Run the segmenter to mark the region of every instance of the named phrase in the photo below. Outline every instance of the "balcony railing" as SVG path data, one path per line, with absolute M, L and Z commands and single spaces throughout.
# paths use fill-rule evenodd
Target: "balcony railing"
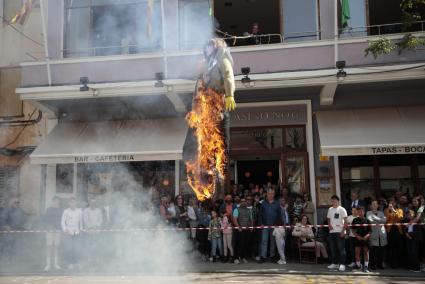
M 152 55 L 155 53 L 163 53 L 161 46 L 152 46 L 148 47 L 139 45 L 130 44 L 128 45 L 119 45 L 103 46 L 87 47 L 67 49 L 63 49 L 62 53 L 65 58 L 76 58 L 102 56 L 117 55 L 122 55 L 141 54 Z M 405 23 L 391 23 L 387 24 L 345 28 L 339 30 L 339 39 L 350 38 L 359 38 L 371 36 L 394 35 L 409 32 L 414 32 L 425 33 L 425 21 L 417 21 L 412 23 L 410 27 L 407 31 L 403 30 Z M 260 39 L 258 45 L 267 45 L 272 43 L 277 44 L 299 43 L 303 41 L 318 41 L 322 40 L 321 36 L 323 31 L 320 30 L 316 31 L 311 31 L 287 33 L 283 35 L 279 34 L 263 34 L 254 36 Z M 238 46 L 249 45 L 245 42 L 254 37 L 251 35 L 241 36 L 233 36 L 222 32 L 223 39 L 225 39 L 229 46 Z M 44 52 L 36 51 L 38 52 L 26 52 L 27 57 L 26 61 L 45 61 Z M 180 45 L 179 51 L 186 51 L 203 48 L 200 42 L 186 43 Z
M 358 27 L 340 28 L 339 33 L 340 37 L 344 37 L 351 36 L 349 37 L 379 36 L 383 35 L 404 33 L 411 32 L 425 32 L 425 21 L 416 21 L 411 23 L 407 29 L 405 23 L 394 23 L 375 25 L 364 26 Z

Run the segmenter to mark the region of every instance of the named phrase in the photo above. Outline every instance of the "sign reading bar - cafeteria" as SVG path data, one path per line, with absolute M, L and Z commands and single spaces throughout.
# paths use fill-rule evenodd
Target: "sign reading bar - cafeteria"
M 333 146 L 326 147 L 322 147 L 322 155 L 329 156 L 341 156 L 364 155 L 386 155 L 409 154 L 425 154 L 425 143 L 424 145 L 404 146 L 391 146 L 369 147 L 331 147 Z

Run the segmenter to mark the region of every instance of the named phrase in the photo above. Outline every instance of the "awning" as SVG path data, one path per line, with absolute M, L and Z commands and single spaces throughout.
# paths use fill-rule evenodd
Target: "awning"
M 321 111 L 316 114 L 320 139 L 321 149 L 321 154 L 325 156 L 366 155 L 401 154 L 425 153 L 425 106 L 417 106 L 413 107 L 407 107 L 387 108 L 329 111 Z
M 93 163 L 102 162 L 121 162 L 144 161 L 175 160 L 182 159 L 184 142 L 187 134 L 188 127 L 184 118 L 175 118 L 171 119 L 135 120 L 74 123 L 60 123 L 53 130 L 31 155 L 31 162 L 35 164 Z

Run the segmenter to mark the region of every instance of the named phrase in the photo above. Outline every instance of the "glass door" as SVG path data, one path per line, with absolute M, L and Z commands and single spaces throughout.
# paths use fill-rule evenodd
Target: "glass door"
M 292 154 L 286 154 L 282 155 L 282 171 L 283 183 L 288 189 L 291 194 L 297 194 L 301 195 L 304 193 L 309 193 L 308 167 L 308 157 L 307 153 L 301 153 L 297 154 L 296 153 Z

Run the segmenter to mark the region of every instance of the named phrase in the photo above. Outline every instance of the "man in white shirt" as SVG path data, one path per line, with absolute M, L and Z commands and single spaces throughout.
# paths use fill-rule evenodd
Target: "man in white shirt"
M 82 213 L 81 209 L 76 207 L 77 203 L 75 198 L 71 198 L 69 201 L 69 208 L 65 209 L 62 215 L 61 222 L 61 227 L 64 234 L 64 241 L 66 245 L 66 255 L 69 263 L 68 268 L 73 270 L 74 265 L 78 264 L 79 252 L 79 235 L 83 227 L 83 220 Z
M 332 264 L 327 267 L 330 269 L 334 269 L 338 268 L 340 272 L 341 271 L 345 271 L 345 234 L 347 223 L 347 213 L 345 209 L 341 206 L 339 202 L 340 200 L 338 196 L 334 195 L 331 198 L 332 207 L 329 208 L 327 215 L 327 220 L 329 227 L 329 241 L 331 250 L 332 258 Z

